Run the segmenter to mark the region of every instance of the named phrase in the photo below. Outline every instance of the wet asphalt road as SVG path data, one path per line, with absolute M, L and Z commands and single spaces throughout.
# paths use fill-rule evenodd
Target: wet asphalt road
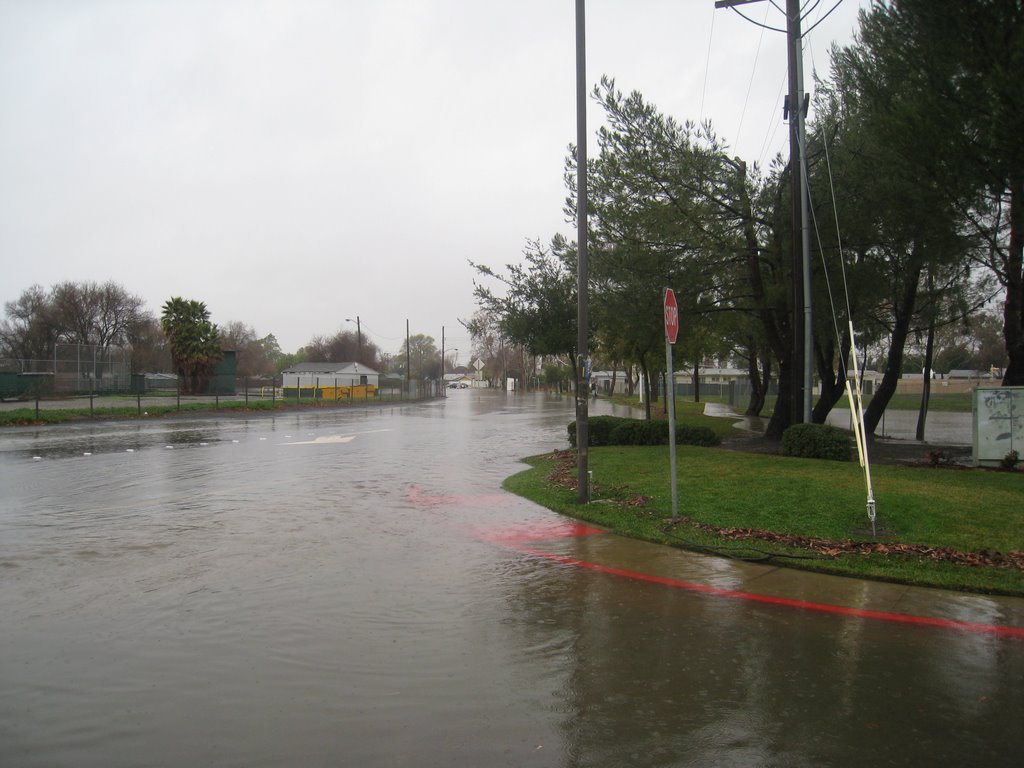
M 1024 743 L 1024 638 L 981 629 L 1024 626 L 1024 602 L 819 577 L 681 553 L 588 529 L 501 491 L 500 481 L 520 467 L 516 458 L 566 446 L 564 425 L 573 419 L 571 399 L 465 390 L 423 405 L 269 416 L 4 430 L 0 436 L 0 766 L 314 766 L 925 765 L 1017 765 Z M 897 616 L 936 617 L 956 625 L 900 622 Z

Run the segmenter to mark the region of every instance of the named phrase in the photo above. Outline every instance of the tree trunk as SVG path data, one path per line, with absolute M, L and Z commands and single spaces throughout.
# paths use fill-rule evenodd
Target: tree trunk
M 767 398 L 770 393 L 772 361 L 770 355 L 765 353 L 761 360 L 760 385 L 756 397 L 752 394 L 746 415 L 751 416 L 760 416 L 766 404 Z
M 788 395 L 791 391 L 793 371 L 787 355 L 787 359 L 779 361 L 779 389 L 772 415 L 765 431 L 765 437 L 774 440 L 781 440 L 783 432 L 792 424 L 791 406 L 792 398 Z
M 1009 248 L 1005 265 L 1006 297 L 1004 307 L 1004 334 L 1008 359 L 1008 365 L 1002 382 L 1004 386 L 1024 386 L 1024 178 L 1015 175 L 1010 181 L 1010 202 L 1009 221 L 1010 225 Z
M 935 310 L 930 313 L 923 370 L 922 394 L 916 431 L 915 436 L 918 441 L 925 441 L 925 428 L 930 397 L 932 367 L 933 363 L 934 343 L 936 328 Z M 933 276 L 929 270 L 928 279 L 928 285 L 929 295 L 933 294 Z
M 762 354 L 753 338 L 748 336 L 747 347 L 750 353 L 747 358 L 748 372 L 748 377 L 751 387 L 750 398 L 744 416 L 760 416 L 765 405 L 770 388 L 772 363 L 771 355 L 766 349 Z
M 886 367 L 881 381 L 864 412 L 865 433 L 872 436 L 888 403 L 894 393 L 902 371 L 902 362 L 906 340 L 909 332 L 920 279 L 921 268 L 920 263 L 916 263 L 907 274 L 903 292 L 894 308 L 895 322 L 889 348 Z
M 700 403 L 700 391 L 699 368 L 699 364 L 695 362 L 693 370 L 694 401 L 694 403 Z
M 644 398 L 645 419 L 650 421 L 652 417 L 651 408 L 651 403 L 652 393 L 651 380 L 644 355 L 640 356 L 640 366 Z
M 747 346 L 750 353 L 747 358 L 748 370 L 748 378 L 751 387 L 749 403 L 745 412 L 745 416 L 758 416 L 763 408 L 768 384 L 768 378 L 762 379 L 758 366 L 759 361 L 756 345 L 752 338 L 748 338 Z
M 743 229 L 747 274 L 753 298 L 769 349 L 779 363 L 778 395 L 771 419 L 766 429 L 766 438 L 781 439 L 782 433 L 792 422 L 791 406 L 793 381 L 791 360 L 793 351 L 792 344 L 793 325 L 791 321 L 793 308 L 782 303 L 773 305 L 769 300 L 761 268 L 762 252 L 745 182 L 746 164 L 739 163 L 742 194 L 740 201 L 743 209 Z M 781 243 L 775 237 L 772 246 L 776 255 L 781 251 Z M 775 197 L 777 209 L 781 209 L 781 184 Z
M 917 426 L 915 436 L 916 440 L 924 442 L 925 436 L 925 428 L 930 398 L 935 330 L 935 320 L 933 315 L 930 321 L 928 331 L 923 372 L 923 384 Z
M 851 345 L 848 328 L 842 332 L 837 366 L 833 369 L 834 349 L 831 339 L 824 349 L 820 343 L 815 342 L 815 351 L 816 363 L 821 383 L 821 394 L 812 411 L 811 422 L 817 424 L 824 424 L 828 415 L 845 393 L 846 380 L 847 374 L 846 361 L 850 353 Z

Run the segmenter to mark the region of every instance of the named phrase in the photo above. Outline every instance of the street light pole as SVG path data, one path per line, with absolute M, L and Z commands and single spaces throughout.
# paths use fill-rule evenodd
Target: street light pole
M 357 362 L 362 360 L 362 347 L 361 330 L 360 319 L 357 314 L 355 321 L 357 325 L 357 330 L 358 358 Z M 352 320 L 346 317 L 346 322 L 352 322 Z

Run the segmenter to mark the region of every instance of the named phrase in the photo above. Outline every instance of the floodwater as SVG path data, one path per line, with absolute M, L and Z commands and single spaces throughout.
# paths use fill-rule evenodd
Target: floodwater
M 925 425 L 925 442 L 943 445 L 971 445 L 973 441 L 973 418 L 971 413 L 934 411 L 928 414 Z M 915 441 L 919 415 L 916 411 L 887 410 L 875 430 L 875 437 Z M 836 408 L 830 412 L 826 422 L 832 425 L 852 430 L 851 416 L 848 409 Z
M 572 399 L 464 390 L 423 405 L 271 416 L 3 430 L 0 444 L 0 766 L 789 766 L 1018 765 L 1024 745 L 1024 638 L 738 599 L 733 591 L 768 584 L 779 570 L 696 556 L 595 532 L 499 490 L 501 480 L 519 467 L 516 458 L 566 446 L 565 425 L 572 420 Z M 1023 602 L 959 596 L 840 579 L 845 601 L 864 608 L 941 604 L 948 616 L 984 624 L 1024 624 Z M 791 597 L 820 599 L 832 589 L 807 574 L 788 575 Z M 673 588 L 694 581 L 721 591 Z M 662 581 L 628 577 L 639 572 L 659 573 Z

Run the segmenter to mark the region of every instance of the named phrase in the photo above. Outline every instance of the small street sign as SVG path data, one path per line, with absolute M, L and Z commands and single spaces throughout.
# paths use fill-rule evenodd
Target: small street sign
M 678 307 L 674 293 L 671 288 L 666 288 L 664 298 L 664 323 L 666 336 L 669 344 L 675 344 L 677 339 L 679 328 L 679 318 Z

